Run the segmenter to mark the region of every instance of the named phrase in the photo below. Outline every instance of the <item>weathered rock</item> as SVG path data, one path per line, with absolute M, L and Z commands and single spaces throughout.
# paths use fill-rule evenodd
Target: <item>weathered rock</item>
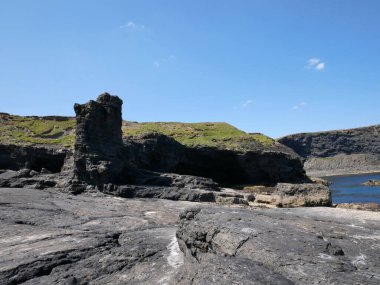
M 368 240 L 378 241 L 380 236 L 380 216 L 376 213 L 330 208 L 313 208 L 250 210 L 211 207 L 202 209 L 194 208 L 185 211 L 180 215 L 181 221 L 177 234 L 179 245 L 185 256 L 184 264 L 179 284 L 337 284 L 378 284 L 380 277 L 380 248 Z
M 9 284 L 195 284 L 319 284 L 379 284 L 380 254 L 377 244 L 380 234 L 380 217 L 377 213 L 333 208 L 310 208 L 249 210 L 231 206 L 227 207 L 214 204 L 203 204 L 155 199 L 124 199 L 95 192 L 75 196 L 51 190 L 15 189 L 0 188 L 0 195 L 0 246 L 0 284 Z M 177 234 L 176 229 L 178 215 L 181 219 Z M 183 209 L 196 205 L 188 210 Z
M 74 154 L 74 178 L 92 185 L 96 185 L 101 191 L 105 183 L 119 183 L 123 180 L 126 169 L 126 162 L 124 158 L 122 135 L 121 129 L 122 121 L 121 112 L 122 100 L 116 96 L 112 96 L 108 93 L 104 93 L 99 96 L 96 101 L 90 101 L 84 105 L 75 104 L 74 108 L 76 115 L 77 126 L 76 128 Z
M 134 200 L 108 196 L 100 193 L 75 196 L 55 191 L 42 191 L 30 189 L 12 189 L 0 188 L 0 284 L 37 284 L 41 285 L 68 284 L 176 284 L 176 273 L 184 261 L 175 239 L 176 225 L 179 213 L 186 207 L 191 206 L 190 202 L 176 202 L 165 200 Z
M 297 183 L 309 181 L 305 174 L 300 157 L 290 150 L 283 146 L 278 146 L 277 150 L 269 151 L 254 151 L 240 152 L 209 147 L 202 147 L 190 148 L 182 145 L 173 139 L 164 135 L 155 133 L 148 133 L 148 134 L 132 137 L 125 141 L 129 159 L 136 167 L 161 172 L 168 172 L 180 174 L 207 177 L 212 179 L 221 185 L 226 187 L 242 184 L 262 184 L 273 185 L 279 182 Z
M 40 189 L 48 188 L 53 187 L 57 184 L 55 175 L 40 175 L 34 171 L 29 169 L 22 169 L 18 171 L 9 170 L 4 172 L 0 174 L 0 187 L 8 187 L 17 188 L 26 187 Z
M 316 183 L 290 184 L 288 183 L 279 183 L 273 188 L 271 188 L 273 192 L 269 194 L 255 194 L 255 202 L 274 205 L 278 207 L 299 207 L 322 206 L 331 206 L 332 201 L 331 198 L 331 193 L 327 185 Z
M 62 167 L 64 163 L 65 158 L 68 151 L 63 148 L 59 148 L 51 146 L 25 146 L 4 144 L 0 144 L 0 169 L 16 170 L 25 169 L 29 169 L 40 172 L 42 168 L 44 168 L 50 171 L 55 173 L 60 172 Z

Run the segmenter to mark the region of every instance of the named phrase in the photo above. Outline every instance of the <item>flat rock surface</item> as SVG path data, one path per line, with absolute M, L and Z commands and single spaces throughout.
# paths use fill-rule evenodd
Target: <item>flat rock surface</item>
M 182 284 L 346 284 L 380 284 L 380 214 L 375 212 L 328 208 L 271 209 L 250 211 L 238 209 L 217 209 L 205 208 L 201 210 L 193 209 L 181 214 L 181 222 L 177 235 L 180 247 L 185 252 L 185 269 L 181 280 Z
M 195 203 L 151 199 L 147 200 L 127 199 L 97 194 L 88 194 L 76 196 L 60 193 L 28 189 L 0 188 L 0 284 L 152 284 L 175 284 L 174 277 L 183 262 L 182 254 L 179 250 L 175 235 L 179 212 Z
M 88 193 L 75 196 L 55 191 L 11 188 L 0 188 L 0 284 L 304 284 L 380 284 L 380 214 L 375 212 L 328 208 L 256 209 L 212 204 L 154 199 L 128 199 L 110 196 L 99 193 Z

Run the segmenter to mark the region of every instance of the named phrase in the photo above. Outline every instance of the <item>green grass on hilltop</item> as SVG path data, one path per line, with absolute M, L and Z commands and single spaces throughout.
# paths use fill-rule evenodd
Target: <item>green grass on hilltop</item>
M 248 134 L 226 123 L 160 123 L 138 123 L 123 121 L 123 132 L 124 136 L 134 136 L 146 133 L 157 132 L 171 137 L 180 143 L 190 147 L 205 146 L 242 151 L 264 149 L 272 145 L 274 140 L 262 134 Z M 34 116 L 28 117 L 19 116 L 0 113 L 0 143 L 7 143 L 23 145 L 55 145 L 72 148 L 74 144 L 75 119 L 68 117 L 38 117 Z
M 74 143 L 74 137 L 75 119 L 66 117 L 27 117 L 4 114 L 0 114 L 0 143 L 7 143 L 27 145 L 36 144 L 60 145 L 66 147 L 72 147 Z
M 124 122 L 123 131 L 124 135 L 131 136 L 152 132 L 162 133 L 173 138 L 180 143 L 190 147 L 203 146 L 217 147 L 219 148 L 235 150 L 254 150 L 269 147 L 274 143 L 274 140 L 262 134 L 248 134 L 226 123 L 179 123 L 175 122 L 143 123 Z

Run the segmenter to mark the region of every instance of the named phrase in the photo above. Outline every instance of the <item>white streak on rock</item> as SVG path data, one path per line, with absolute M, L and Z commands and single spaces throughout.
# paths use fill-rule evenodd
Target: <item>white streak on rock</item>
M 169 265 L 175 269 L 176 269 L 182 265 L 183 265 L 184 261 L 183 253 L 180 250 L 176 237 L 173 237 L 167 248 L 170 252 L 170 253 L 167 258 Z

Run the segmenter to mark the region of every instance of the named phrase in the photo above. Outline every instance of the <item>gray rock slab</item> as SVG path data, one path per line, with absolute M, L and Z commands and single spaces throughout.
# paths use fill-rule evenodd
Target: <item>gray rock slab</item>
M 217 280 L 217 284 L 263 284 L 380 284 L 380 213 L 372 212 L 330 208 L 304 208 L 253 210 L 210 208 L 188 210 L 181 214 L 181 222 L 177 235 L 181 249 L 185 254 L 185 263 L 182 278 L 183 284 L 189 284 L 190 280 L 195 284 L 208 284 L 204 280 Z M 230 268 L 240 268 L 232 272 Z M 249 269 L 240 266 L 246 264 Z M 220 277 L 225 275 L 229 277 L 225 279 Z
M 128 199 L 97 193 L 85 193 L 77 196 L 51 190 L 0 188 L 0 284 L 195 284 L 380 284 L 380 214 L 376 212 L 360 211 L 348 209 L 324 208 L 258 209 L 235 205 L 218 205 L 214 203 L 197 203 L 156 199 Z
M 77 196 L 61 193 L 30 189 L 0 188 L 0 284 L 164 284 L 176 284 L 175 277 L 179 267 L 183 264 L 182 252 L 179 250 L 175 235 L 179 212 L 195 203 L 152 199 L 146 200 L 126 199 L 99 194 L 86 194 Z

